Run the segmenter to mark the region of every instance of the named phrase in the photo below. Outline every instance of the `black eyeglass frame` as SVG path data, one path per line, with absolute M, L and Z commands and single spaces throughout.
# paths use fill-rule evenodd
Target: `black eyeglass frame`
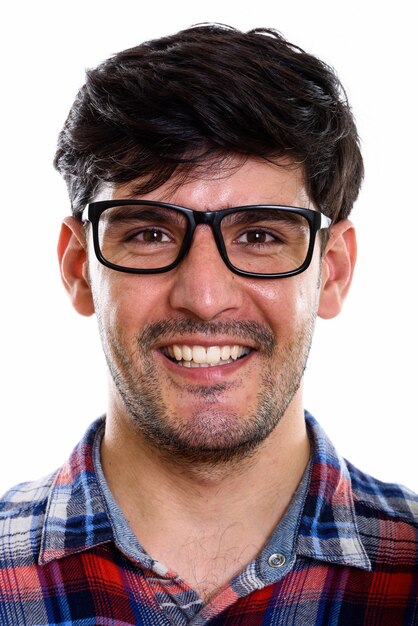
M 97 258 L 103 265 L 117 271 L 133 274 L 157 274 L 167 272 L 175 268 L 185 257 L 191 246 L 195 229 L 198 225 L 203 224 L 210 226 L 220 255 L 226 266 L 234 273 L 241 276 L 257 278 L 281 278 L 293 276 L 301 273 L 307 269 L 311 262 L 315 245 L 316 235 L 319 230 L 329 228 L 332 222 L 331 218 L 320 212 L 312 209 L 281 205 L 248 205 L 212 211 L 199 211 L 177 205 L 156 201 L 123 199 L 119 200 L 115 199 L 89 203 L 82 212 L 81 219 L 84 223 L 88 221 L 92 224 L 94 250 Z M 268 274 L 264 274 L 242 270 L 234 266 L 228 258 L 220 227 L 220 223 L 225 216 L 238 211 L 256 210 L 260 209 L 277 210 L 301 215 L 307 220 L 310 230 L 310 239 L 307 254 L 304 262 L 297 268 L 287 272 Z M 145 269 L 131 268 L 114 264 L 103 257 L 99 241 L 99 232 L 98 226 L 100 217 L 105 210 L 118 206 L 153 206 L 175 210 L 186 216 L 187 220 L 187 227 L 184 239 L 176 259 L 169 265 L 161 268 Z

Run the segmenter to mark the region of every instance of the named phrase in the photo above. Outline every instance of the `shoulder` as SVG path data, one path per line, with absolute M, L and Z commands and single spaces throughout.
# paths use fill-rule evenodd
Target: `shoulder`
M 317 479 L 323 483 L 322 489 L 327 489 L 337 493 L 334 500 L 341 505 L 341 494 L 345 494 L 354 504 L 356 513 L 372 518 L 381 519 L 385 518 L 405 523 L 417 528 L 418 524 L 418 494 L 398 484 L 383 482 L 363 472 L 341 456 L 335 448 L 323 429 L 311 414 L 306 411 L 305 415 L 309 433 L 313 446 L 314 462 L 318 474 Z
M 398 567 L 411 567 L 415 569 L 418 565 L 418 494 L 401 485 L 382 482 L 363 472 L 347 462 L 347 466 L 351 479 L 352 493 L 357 527 L 367 552 L 372 562 L 387 565 L 396 561 Z
M 42 536 L 42 532 L 48 500 L 56 472 L 43 478 L 32 482 L 27 482 L 19 484 L 7 491 L 0 499 L 0 566 L 15 565 L 17 560 L 21 564 L 28 564 L 38 557 Z
M 395 520 L 403 521 L 418 527 L 418 494 L 399 484 L 383 482 L 361 471 L 350 463 L 346 462 L 350 476 L 354 499 L 356 504 L 380 515 L 389 517 Z
M 25 512 L 39 507 L 40 503 L 46 503 L 57 472 L 53 472 L 45 477 L 34 481 L 21 483 L 8 490 L 0 499 L 0 523 L 7 519 L 12 519 L 19 516 Z

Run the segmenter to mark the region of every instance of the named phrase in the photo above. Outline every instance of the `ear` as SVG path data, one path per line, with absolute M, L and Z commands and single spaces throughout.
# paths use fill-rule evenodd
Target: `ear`
M 352 223 L 348 220 L 342 220 L 331 227 L 330 237 L 322 257 L 322 268 L 321 291 L 319 303 L 318 314 L 321 318 L 328 319 L 337 316 L 341 309 L 350 286 L 357 255 L 357 249 L 355 229 Z
M 57 249 L 63 283 L 70 297 L 72 303 L 77 312 L 88 317 L 94 313 L 94 306 L 88 273 L 87 254 L 87 244 L 83 225 L 80 221 L 73 217 L 66 217 L 62 224 Z

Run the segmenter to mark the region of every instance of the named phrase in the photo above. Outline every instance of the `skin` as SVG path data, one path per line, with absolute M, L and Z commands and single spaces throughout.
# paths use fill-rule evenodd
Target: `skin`
M 221 260 L 209 227 L 200 225 L 195 233 L 191 250 L 180 266 L 167 273 L 149 276 L 118 273 L 99 264 L 78 220 L 69 217 L 63 222 L 58 249 L 63 280 L 76 310 L 83 315 L 96 314 L 109 369 L 109 401 L 106 428 L 101 451 L 103 467 L 108 484 L 142 545 L 154 556 L 175 571 L 207 600 L 258 554 L 288 506 L 309 459 L 309 444 L 305 427 L 301 383 L 317 314 L 325 318 L 337 316 L 350 285 L 356 254 L 355 231 L 349 220 L 334 224 L 322 259 L 317 244 L 311 265 L 304 273 L 287 279 L 254 279 L 234 275 Z M 177 186 L 171 181 L 142 198 L 166 201 L 199 210 L 210 210 L 256 203 L 310 207 L 301 168 L 283 167 L 254 158 L 243 161 L 231 156 L 230 168 L 216 171 L 212 169 Z M 234 344 L 250 346 L 250 354 L 232 364 L 202 369 L 188 369 L 174 364 L 160 350 L 173 343 L 204 346 Z M 106 189 L 98 199 L 131 197 L 134 183 Z

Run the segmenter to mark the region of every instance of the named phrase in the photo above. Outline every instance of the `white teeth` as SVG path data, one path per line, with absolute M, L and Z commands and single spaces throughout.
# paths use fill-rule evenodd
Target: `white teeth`
M 217 346 L 211 346 L 213 347 L 209 347 L 206 353 L 206 360 L 209 365 L 216 364 L 221 360 L 221 349 Z
M 195 363 L 202 364 L 207 362 L 206 357 L 206 351 L 204 347 L 200 346 L 193 346 L 192 351 L 192 356 L 193 360 Z
M 228 360 L 230 357 L 230 347 L 226 345 L 227 346 L 222 346 L 220 354 L 220 358 L 223 360 Z
M 174 358 L 179 361 L 182 360 L 182 350 L 179 346 L 175 345 L 174 345 L 172 349 L 174 354 Z M 170 350 L 170 346 L 168 349 L 170 355 L 171 357 Z
M 165 348 L 166 354 L 177 361 L 179 365 L 183 365 L 186 367 L 206 367 L 210 366 L 223 365 L 234 361 L 250 352 L 250 348 L 237 345 L 211 346 L 207 348 L 197 345 L 191 347 L 184 345 L 172 345 Z
M 189 361 L 191 361 L 193 357 L 192 350 L 189 346 L 185 346 L 185 345 L 181 347 L 182 353 L 182 360 Z M 176 359 L 179 360 L 181 359 Z
M 230 355 L 233 360 L 235 360 L 238 358 L 240 347 L 236 345 L 235 345 L 231 347 L 231 353 Z

